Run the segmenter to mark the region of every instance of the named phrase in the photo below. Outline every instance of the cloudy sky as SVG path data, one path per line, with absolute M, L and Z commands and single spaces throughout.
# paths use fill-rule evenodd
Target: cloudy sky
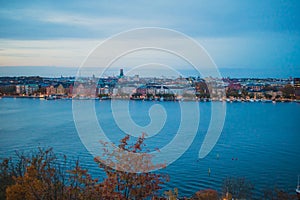
M 59 1 L 4 1 L 0 0 L 0 72 L 7 73 L 7 67 L 16 66 L 34 66 L 37 71 L 45 66 L 54 67 L 58 70 L 62 67 L 78 67 L 92 50 L 102 41 L 120 32 L 135 28 L 148 27 L 159 27 L 171 29 L 181 32 L 194 39 L 204 47 L 213 59 L 219 68 L 246 71 L 250 75 L 255 72 L 262 73 L 268 71 L 268 76 L 272 75 L 277 76 L 283 73 L 288 76 L 300 76 L 300 1 L 269 0 L 235 1 L 211 1 L 207 0 L 183 1 L 120 1 Z

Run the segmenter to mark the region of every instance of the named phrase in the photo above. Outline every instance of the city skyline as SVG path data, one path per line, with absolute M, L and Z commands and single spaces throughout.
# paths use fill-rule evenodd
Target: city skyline
M 78 1 L 73 2 L 62 2 L 55 4 L 49 1 L 37 2 L 33 1 L 29 2 L 7 2 L 1 1 L 0 20 L 1 25 L 0 38 L 0 72 L 4 75 L 14 75 L 14 70 L 28 73 L 19 75 L 43 75 L 42 71 L 49 71 L 50 66 L 57 76 L 61 75 L 72 75 L 72 67 L 78 67 L 92 50 L 100 43 L 111 36 L 130 29 L 145 27 L 160 27 L 179 31 L 194 39 L 206 49 L 219 68 L 223 76 L 242 77 L 279 77 L 300 76 L 300 51 L 298 47 L 300 43 L 299 28 L 300 14 L 296 12 L 300 7 L 300 3 L 296 1 L 262 1 L 251 2 L 229 1 L 225 2 L 191 1 L 186 3 L 169 1 L 161 2 L 134 1 L 124 4 L 117 2 L 91 2 L 84 4 Z M 140 59 L 140 55 L 133 55 L 123 62 L 121 68 L 127 69 L 133 59 Z M 172 65 L 186 67 L 180 63 L 170 61 Z M 14 68 L 7 68 L 13 66 L 23 66 L 22 70 Z M 163 37 L 158 35 L 157 39 L 166 42 Z M 71 70 L 70 74 L 65 74 L 64 69 Z M 108 51 L 113 50 L 113 46 Z

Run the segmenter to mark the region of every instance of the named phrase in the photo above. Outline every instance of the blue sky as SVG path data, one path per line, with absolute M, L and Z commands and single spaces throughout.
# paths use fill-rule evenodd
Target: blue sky
M 139 1 L 38 1 L 0 1 L 0 66 L 41 66 L 74 67 L 78 66 L 88 54 L 97 44 L 110 36 L 129 29 L 144 27 L 160 27 L 173 29 L 181 32 L 195 39 L 205 48 L 220 68 L 247 69 L 250 76 L 252 71 L 261 70 L 262 74 L 265 70 L 272 70 L 277 77 L 282 71 L 291 76 L 300 76 L 300 11 L 300 1 L 267 0 L 239 1 L 146 1 Z

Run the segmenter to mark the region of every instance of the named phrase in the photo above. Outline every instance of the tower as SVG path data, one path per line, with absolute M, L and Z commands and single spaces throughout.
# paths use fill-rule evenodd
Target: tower
M 123 77 L 124 75 L 123 69 L 120 69 L 120 75 L 118 76 Z
M 294 78 L 294 83 L 295 95 L 297 100 L 300 100 L 300 78 Z

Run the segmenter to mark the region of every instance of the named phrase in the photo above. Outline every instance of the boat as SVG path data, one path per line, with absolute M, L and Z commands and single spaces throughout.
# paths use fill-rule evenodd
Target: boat
M 298 182 L 296 190 L 297 195 L 300 196 L 300 187 L 299 178 L 299 174 L 298 176 Z
M 47 100 L 55 100 L 56 98 L 56 96 L 48 95 L 50 96 L 47 96 L 43 97 Z
M 261 101 L 264 103 L 272 103 L 272 100 L 268 99 L 262 99 Z

